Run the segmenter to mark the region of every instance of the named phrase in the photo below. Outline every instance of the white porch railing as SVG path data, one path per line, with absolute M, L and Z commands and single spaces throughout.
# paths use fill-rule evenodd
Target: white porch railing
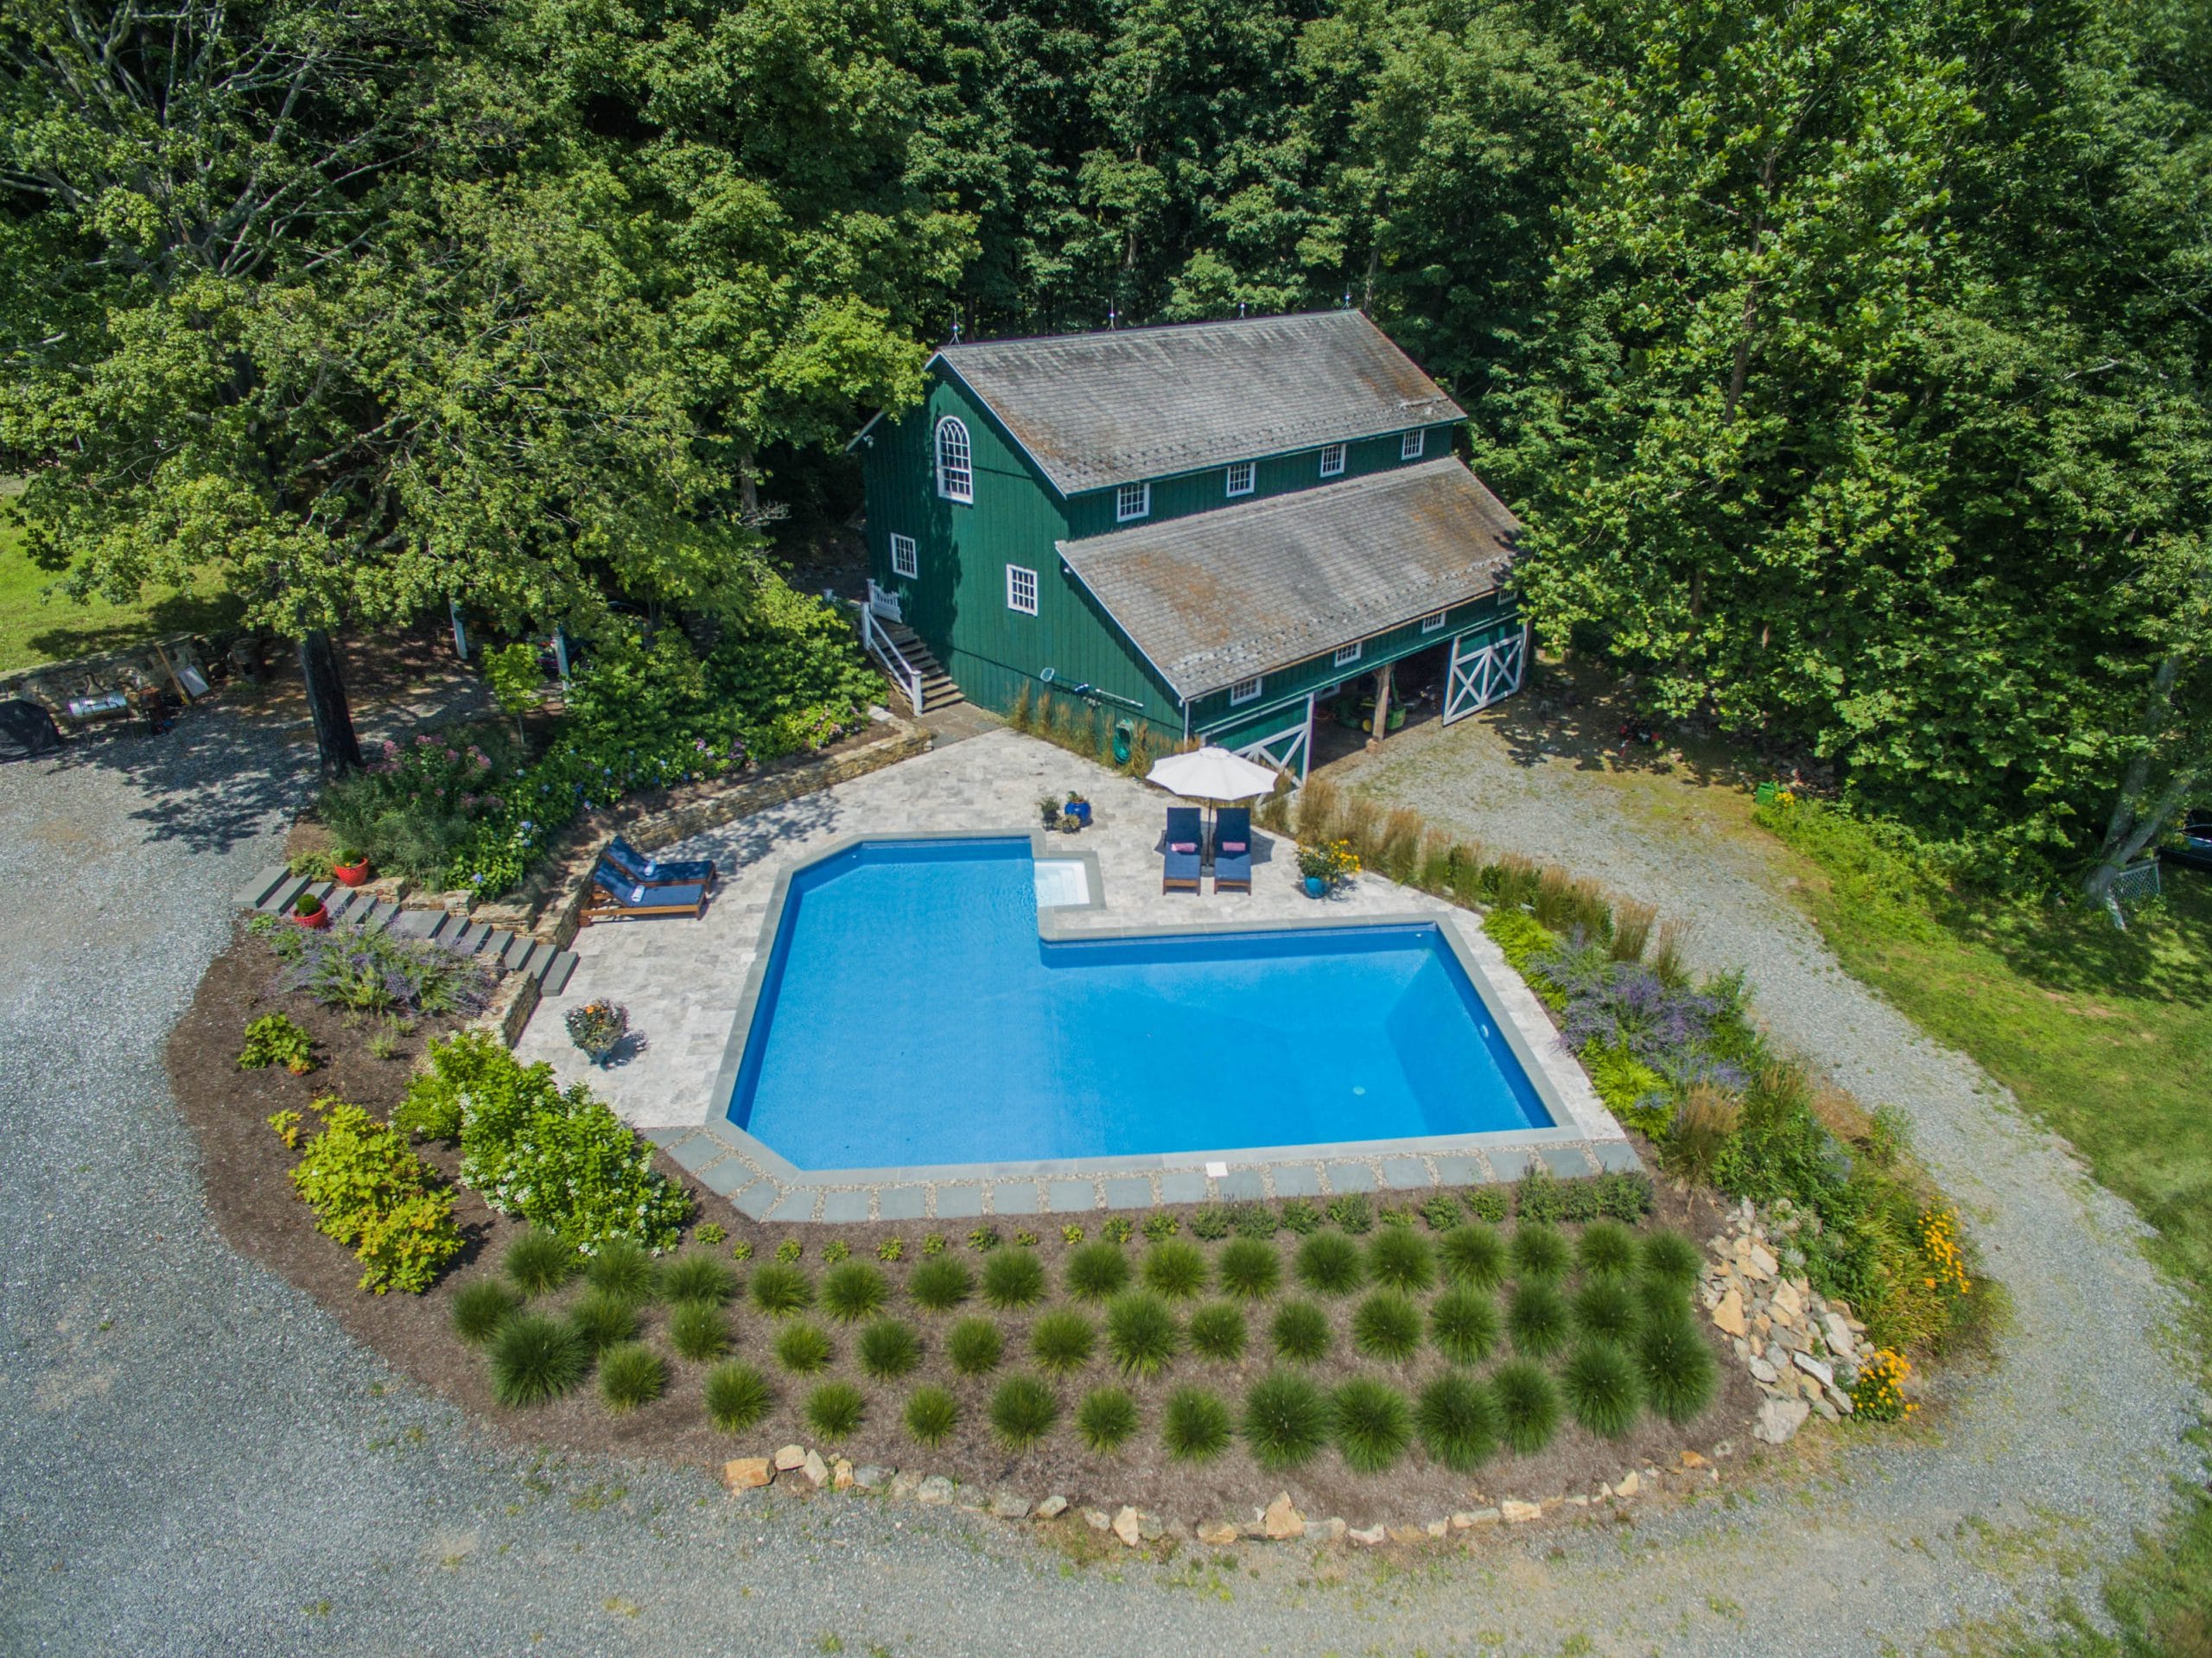
M 912 711 L 918 715 L 924 709 L 923 670 L 906 657 L 878 619 L 872 605 L 861 607 L 865 646 L 886 672 L 906 693 Z

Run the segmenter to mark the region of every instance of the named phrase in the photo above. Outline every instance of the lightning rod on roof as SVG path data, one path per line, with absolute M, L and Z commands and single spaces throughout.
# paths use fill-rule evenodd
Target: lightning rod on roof
M 963 334 L 963 324 L 957 320 L 952 326 L 952 343 L 957 343 L 961 341 Z
M 1118 312 L 1116 308 L 1109 305 L 1108 318 L 1109 331 L 1116 327 Z

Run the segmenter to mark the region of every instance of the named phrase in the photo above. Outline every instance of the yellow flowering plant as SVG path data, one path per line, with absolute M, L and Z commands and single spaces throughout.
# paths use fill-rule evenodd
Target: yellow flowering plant
M 1972 1287 L 1961 1245 L 1957 1216 L 1952 1209 L 1938 1204 L 1923 1212 L 1917 1229 L 1918 1245 L 1927 1268 L 1924 1277 L 1925 1286 L 1948 1296 L 1965 1296 Z
M 1851 1391 L 1854 1415 L 1860 1420 L 1880 1422 L 1896 1422 L 1905 1419 L 1916 1411 L 1916 1404 L 1904 1398 L 1902 1387 L 1912 1370 L 1909 1360 L 1893 1350 L 1885 1348 L 1876 1350 L 1861 1368 Z

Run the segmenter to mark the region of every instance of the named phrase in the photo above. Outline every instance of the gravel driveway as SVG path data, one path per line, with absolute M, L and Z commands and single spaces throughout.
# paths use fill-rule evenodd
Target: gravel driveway
M 1846 1455 L 1740 1499 L 1609 1528 L 1495 1539 L 1473 1557 L 1410 1571 L 1334 1554 L 1340 1581 L 1293 1548 L 1236 1563 L 1070 1566 L 1044 1545 L 961 1516 L 772 1493 L 734 1502 L 695 1470 L 547 1461 L 399 1383 L 301 1295 L 222 1245 L 200 1201 L 194 1148 L 166 1091 L 160 1045 L 229 925 L 228 893 L 271 854 L 306 758 L 283 734 L 205 708 L 175 733 L 0 768 L 0 1236 L 7 1240 L 0 1308 L 0 1651 L 175 1653 L 1287 1653 L 1583 1649 L 1838 1653 L 1920 1645 L 1936 1627 L 2019 1617 L 2157 1512 L 2191 1401 L 2152 1333 L 2168 1308 L 2131 1248 L 2129 1216 L 1975 1084 L 1962 1062 L 1913 1043 L 1893 1016 L 1823 962 L 1816 942 L 1750 877 L 1545 775 L 1573 805 L 1516 804 L 1471 784 L 1460 746 L 1409 746 L 1374 780 L 1537 854 L 1577 849 L 1599 873 L 1708 917 L 1707 947 L 1751 964 L 1764 1009 L 1783 1032 L 1832 1053 L 1860 1091 L 1911 1109 L 1926 1152 L 1969 1204 L 2021 1311 L 1999 1374 L 1972 1387 L 1923 1451 Z

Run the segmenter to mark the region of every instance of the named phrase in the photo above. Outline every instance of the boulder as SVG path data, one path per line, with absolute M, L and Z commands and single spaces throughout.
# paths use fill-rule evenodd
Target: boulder
M 722 1479 L 727 1488 L 733 1492 L 765 1487 L 772 1483 L 777 1471 L 772 1461 L 766 1458 L 745 1458 L 726 1461 L 722 1468 Z
M 1726 1334 L 1734 1337 L 1745 1337 L 1749 1331 L 1741 1295 L 1732 1288 L 1712 1312 L 1713 1323 Z
M 1378 1546 L 1386 1540 L 1389 1532 L 1384 1526 L 1378 1524 L 1369 1528 L 1347 1529 L 1346 1537 L 1351 1542 L 1368 1547 Z
M 1112 1534 L 1129 1547 L 1135 1547 L 1141 1539 L 1141 1519 L 1138 1510 L 1133 1507 L 1125 1505 L 1116 1513 L 1111 1522 Z
M 1833 1386 L 1834 1379 L 1833 1368 L 1828 1364 L 1813 1357 L 1808 1352 L 1797 1352 L 1793 1356 L 1797 1368 L 1815 1379 L 1825 1388 Z
M 1111 1517 L 1103 1510 L 1093 1508 L 1085 1508 L 1081 1512 L 1084 1523 L 1096 1531 L 1105 1532 L 1110 1529 L 1112 1522 Z
M 786 1472 L 798 1471 L 804 1465 L 808 1453 L 804 1447 L 793 1444 L 779 1448 L 774 1454 L 774 1465 L 779 1471 Z
M 1541 1518 L 1542 1511 L 1540 1504 L 1505 1498 L 1498 1506 L 1503 1520 L 1510 1524 L 1526 1523 Z
M 817 1451 L 810 1450 L 804 1454 L 800 1471 L 817 1490 L 829 1483 L 831 1477 L 829 1465 Z
M 831 1464 L 831 1482 L 834 1489 L 840 1490 L 850 1489 L 855 1483 L 855 1470 L 849 1459 L 840 1457 Z
M 1217 1521 L 1198 1524 L 1196 1534 L 1198 1542 L 1208 1546 L 1218 1547 L 1234 1545 L 1239 1539 L 1240 1534 L 1237 1526 L 1233 1522 Z
M 897 1471 L 894 1468 L 869 1463 L 853 1469 L 852 1483 L 861 1489 L 869 1490 L 880 1489 L 891 1483 Z
M 1027 1518 L 1032 1510 L 1028 1499 L 1014 1493 L 1002 1491 L 993 1495 L 989 1501 L 988 1510 L 995 1517 L 1008 1520 L 1019 1520 Z
M 1425 1528 L 1419 1526 L 1402 1526 L 1388 1528 L 1387 1534 L 1390 1541 L 1402 1547 L 1410 1547 L 1426 1542 L 1428 1539 Z
M 1049 1496 L 1038 1504 L 1033 1511 L 1033 1517 L 1041 1520 L 1048 1520 L 1056 1518 L 1066 1511 L 1070 1505 L 1068 1500 L 1064 1496 L 1054 1494 Z
M 1293 1504 L 1287 1492 L 1281 1492 L 1268 1504 L 1262 1517 L 1262 1534 L 1270 1540 L 1285 1540 L 1296 1539 L 1303 1535 L 1305 1528 L 1304 1518 Z
M 1640 1474 L 1631 1470 L 1615 1485 L 1614 1494 L 1620 1498 L 1632 1498 L 1638 1495 L 1641 1490 L 1642 1483 Z
M 938 1506 L 951 1504 L 955 1496 L 955 1487 L 951 1479 L 943 1475 L 931 1475 L 921 1480 L 917 1491 L 918 1499 L 923 1505 Z
M 1338 1516 L 1318 1521 L 1308 1521 L 1306 1536 L 1327 1542 L 1337 1542 L 1344 1540 L 1348 1531 L 1347 1522 Z
M 1770 1398 L 1763 1401 L 1753 1430 L 1753 1437 L 1767 1443 L 1779 1445 L 1791 1439 L 1808 1417 L 1810 1407 L 1803 1400 L 1796 1399 Z
M 903 1501 L 917 1496 L 921 1481 L 919 1477 L 910 1473 L 893 1471 L 888 1488 L 890 1498 Z

